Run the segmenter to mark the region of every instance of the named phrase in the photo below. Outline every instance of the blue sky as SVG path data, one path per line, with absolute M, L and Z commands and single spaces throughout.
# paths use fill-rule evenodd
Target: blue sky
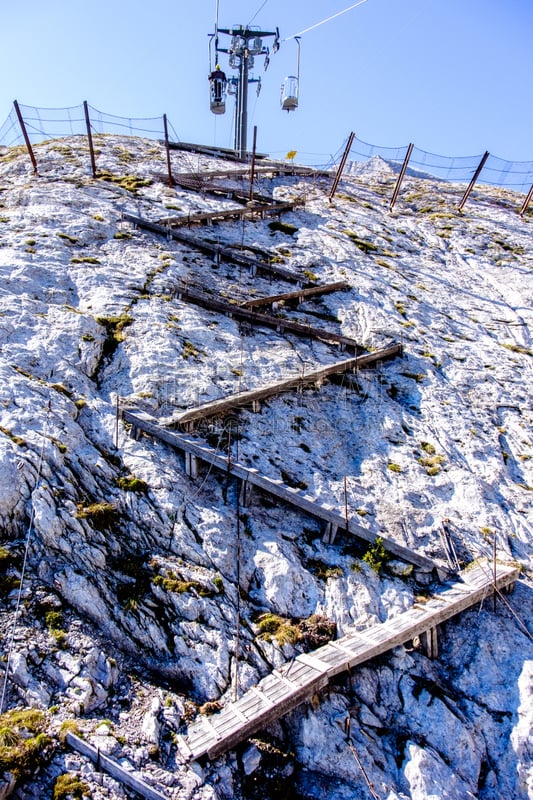
M 260 58 L 253 73 L 263 79 L 261 97 L 250 94 L 250 126 L 258 125 L 258 149 L 279 157 L 294 148 L 303 162 L 324 163 L 341 148 L 351 129 L 359 138 L 376 145 L 395 147 L 414 142 L 420 149 L 443 155 L 456 156 L 481 154 L 486 150 L 506 160 L 533 161 L 533 94 L 530 56 L 533 37 L 533 1 L 524 0 L 371 0 L 301 36 L 300 108 L 291 115 L 279 109 L 279 87 L 285 75 L 296 72 L 297 45 L 289 37 L 352 5 L 349 0 L 252 0 L 219 0 L 220 26 L 252 23 L 268 29 L 280 28 L 282 44 L 265 75 Z M 90 0 L 29 0 L 3 5 L 0 53 L 0 123 L 9 115 L 13 102 L 47 108 L 79 105 L 83 100 L 105 112 L 132 117 L 152 117 L 166 112 L 180 140 L 233 146 L 232 110 L 221 118 L 210 114 L 208 99 L 208 34 L 214 30 L 216 0 L 151 0 Z

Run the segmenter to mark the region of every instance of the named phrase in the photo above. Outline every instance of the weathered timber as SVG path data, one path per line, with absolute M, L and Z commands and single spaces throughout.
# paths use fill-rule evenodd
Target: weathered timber
M 210 224 L 229 219 L 236 219 L 241 220 L 259 218 L 271 215 L 277 215 L 286 212 L 293 211 L 297 204 L 292 202 L 286 203 L 278 203 L 272 202 L 269 204 L 254 203 L 249 205 L 245 208 L 241 207 L 237 208 L 195 213 L 184 216 L 172 216 L 157 220 L 158 224 L 163 226 L 173 228 L 189 226 L 197 224 Z
M 235 150 L 226 148 L 203 145 L 195 143 L 179 142 L 169 142 L 170 149 L 203 154 L 216 158 L 244 163 L 248 163 L 248 154 L 243 156 Z M 256 154 L 256 158 L 267 159 L 267 154 Z
M 235 409 L 254 405 L 265 399 L 284 393 L 299 390 L 306 386 L 313 386 L 320 385 L 333 375 L 337 375 L 370 367 L 378 363 L 401 356 L 402 352 L 402 344 L 396 344 L 381 350 L 338 362 L 304 374 L 300 374 L 279 382 L 268 384 L 256 389 L 244 391 L 215 400 L 175 414 L 159 421 L 161 425 L 176 427 L 182 427 L 196 421 L 226 414 Z
M 216 312 L 238 319 L 256 327 L 265 327 L 307 338 L 317 340 L 359 353 L 365 351 L 356 340 L 339 334 L 309 325 L 288 320 L 284 318 L 272 316 L 250 310 L 240 305 L 225 301 L 194 289 L 190 289 L 186 286 L 181 286 L 175 290 L 178 298 Z
M 146 800 L 168 800 L 169 796 L 160 792 L 139 777 L 138 773 L 134 774 L 130 771 L 123 768 L 116 760 L 111 758 L 87 742 L 68 731 L 65 738 L 66 743 L 76 751 L 89 758 L 100 768 L 104 770 L 117 780 L 132 789 Z
M 162 426 L 158 420 L 142 411 L 123 408 L 121 414 L 124 420 L 132 425 L 134 429 L 142 431 L 182 451 L 198 458 L 198 460 L 208 464 L 210 469 L 214 468 L 245 481 L 269 495 L 274 497 L 321 521 L 335 526 L 348 534 L 373 544 L 379 537 L 389 553 L 425 572 L 432 572 L 441 566 L 436 562 L 386 537 L 380 532 L 374 533 L 351 519 L 348 520 L 348 531 L 346 531 L 346 517 L 336 512 L 332 506 L 322 504 L 314 497 L 299 489 L 289 487 L 281 481 L 260 474 L 256 469 L 247 467 L 194 438 L 168 429 Z
M 348 283 L 342 281 L 328 284 L 325 284 L 276 295 L 251 299 L 240 304 L 244 307 L 251 309 L 264 306 L 270 306 L 280 303 L 301 303 L 306 299 L 321 296 L 327 294 L 346 290 L 350 288 Z
M 244 205 L 250 203 L 250 192 L 243 189 L 237 189 L 221 185 L 213 180 L 210 180 L 209 173 L 201 173 L 197 175 L 173 177 L 173 184 L 185 189 L 226 199 L 231 199 Z M 274 199 L 272 196 L 254 192 L 252 200 L 262 203 L 273 203 Z M 245 172 L 247 177 L 248 171 Z
M 231 749 L 296 707 L 326 686 L 333 678 L 401 645 L 421 637 L 429 639 L 432 656 L 436 655 L 436 632 L 437 626 L 484 600 L 488 594 L 512 587 L 518 578 L 520 572 L 514 567 L 498 564 L 494 575 L 490 563 L 480 563 L 471 569 L 458 574 L 455 579 L 442 586 L 439 592 L 422 605 L 415 604 L 412 608 L 394 618 L 328 643 L 309 654 L 303 654 L 269 674 L 237 700 L 210 717 L 209 726 L 205 725 L 205 717 L 199 717 L 189 727 L 187 737 L 181 737 L 178 744 L 185 759 L 191 760 L 206 756 L 214 758 Z
M 276 264 L 259 260 L 240 252 L 236 252 L 234 248 L 227 246 L 226 247 L 204 241 L 190 234 L 176 231 L 146 219 L 125 213 L 122 218 L 134 225 L 182 243 L 207 255 L 218 260 L 245 266 L 253 272 L 257 272 L 272 277 L 280 278 L 290 283 L 295 283 L 304 287 L 309 285 L 309 281 L 303 276 L 286 269 Z

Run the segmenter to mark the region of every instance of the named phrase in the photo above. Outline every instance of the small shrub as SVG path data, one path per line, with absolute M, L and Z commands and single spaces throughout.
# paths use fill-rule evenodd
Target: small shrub
M 390 556 L 383 544 L 383 541 L 381 537 L 377 537 L 374 543 L 370 546 L 365 554 L 364 553 L 363 559 L 376 573 L 381 573 L 386 563 L 390 560 Z
M 104 530 L 114 525 L 117 521 L 117 509 L 115 504 L 104 501 L 90 504 L 86 506 L 79 504 L 76 519 L 86 519 L 91 521 L 97 530 Z
M 26 777 L 32 774 L 44 763 L 48 762 L 52 749 L 52 740 L 44 732 L 46 718 L 44 713 L 36 709 L 15 709 L 0 715 L 0 773 L 11 772 L 17 780 Z
M 352 241 L 359 249 L 368 254 L 372 252 L 376 252 L 379 248 L 374 244 L 370 242 L 363 240 L 359 237 L 351 230 L 345 230 L 344 232 Z
M 288 223 L 284 223 L 279 220 L 275 220 L 268 223 L 268 226 L 272 232 L 280 232 L 292 236 L 298 231 L 297 227 L 293 225 Z
M 125 476 L 119 478 L 116 482 L 118 487 L 125 491 L 128 491 L 143 494 L 147 494 L 149 490 L 148 484 L 143 480 L 134 476 Z
M 79 264 L 86 263 L 96 265 L 102 263 L 95 257 L 85 256 L 87 257 L 74 257 L 70 259 L 70 264 Z
M 58 238 L 62 239 L 62 240 L 74 245 L 78 243 L 78 239 L 67 234 L 66 234 L 59 232 L 57 234 Z
M 83 800 L 84 797 L 91 797 L 90 787 L 77 776 L 69 773 L 65 773 L 58 776 L 55 782 L 53 790 L 52 800 Z
M 397 464 L 393 462 L 389 462 L 386 467 L 391 471 L 395 473 L 401 473 L 402 471 L 401 467 Z

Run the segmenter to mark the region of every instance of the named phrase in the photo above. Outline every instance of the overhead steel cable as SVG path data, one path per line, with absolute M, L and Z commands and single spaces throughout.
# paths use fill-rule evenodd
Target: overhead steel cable
M 340 16 L 352 10 L 368 1 L 366 0 L 359 0 L 358 2 L 339 12 L 305 29 L 300 32 L 287 37 L 284 41 L 296 38 L 315 29 Z

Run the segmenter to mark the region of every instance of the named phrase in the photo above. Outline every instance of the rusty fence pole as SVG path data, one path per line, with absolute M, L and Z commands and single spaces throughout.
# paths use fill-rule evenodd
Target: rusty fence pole
M 92 173 L 93 178 L 97 177 L 96 163 L 91 128 L 88 105 L 87 101 L 83 101 L 84 110 L 87 132 L 90 154 Z
M 253 144 L 251 165 L 250 178 L 250 185 L 249 200 L 252 201 L 253 199 L 253 186 L 255 174 L 256 147 L 257 143 L 257 126 L 254 126 L 253 135 Z
M 23 118 L 20 110 L 19 105 L 17 100 L 14 101 L 14 106 L 18 119 L 23 135 L 28 152 L 30 156 L 35 174 L 38 172 L 37 164 L 33 150 L 31 144 Z
M 522 217 L 525 213 L 533 196 L 533 183 L 522 206 L 520 210 L 519 215 Z
M 353 141 L 355 137 L 355 133 L 351 132 L 348 138 L 348 141 L 344 152 L 342 157 L 329 195 L 329 200 L 331 201 L 335 194 L 350 151 Z
M 164 132 L 167 164 L 168 178 L 168 185 L 172 188 L 174 184 L 172 175 L 171 166 L 170 152 L 168 132 L 168 128 L 167 117 L 166 112 L 163 116 Z
M 396 183 L 396 185 L 389 206 L 389 211 L 392 211 L 398 197 L 402 182 L 413 150 L 414 144 L 410 143 L 408 147 L 406 155 Z
M 458 210 L 461 212 L 478 178 L 489 156 L 489 151 L 486 151 L 483 156 L 473 176 L 467 189 L 464 194 L 462 199 L 458 206 Z

